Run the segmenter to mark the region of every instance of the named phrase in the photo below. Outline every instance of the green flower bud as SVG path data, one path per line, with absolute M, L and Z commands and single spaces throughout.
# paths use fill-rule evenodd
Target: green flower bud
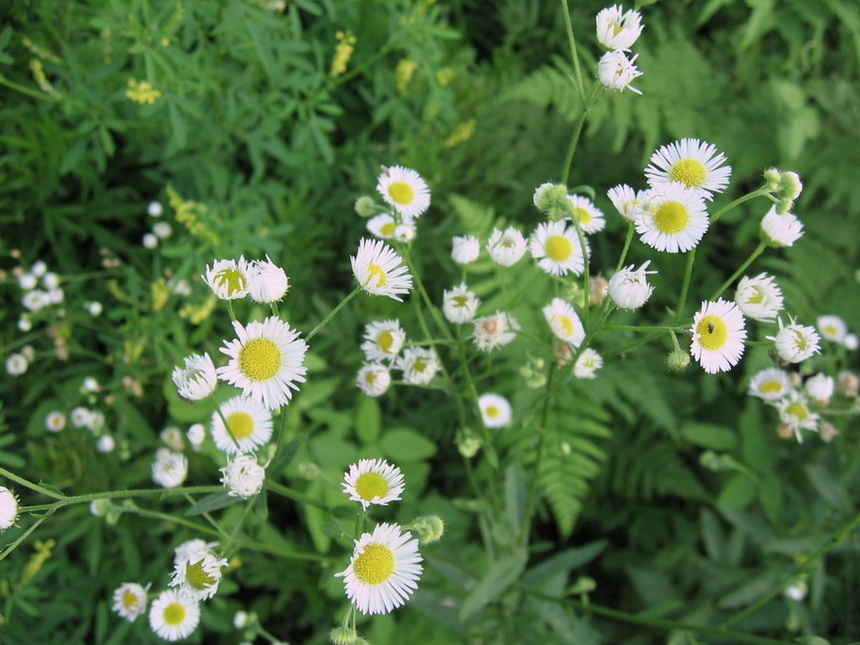
M 478 438 L 468 436 L 457 442 L 458 449 L 461 455 L 466 458 L 471 458 L 475 456 L 480 449 L 482 444 Z
M 357 199 L 355 203 L 355 209 L 358 215 L 362 217 L 367 218 L 374 216 L 379 211 L 375 202 L 371 197 L 363 196 Z
M 402 528 L 415 532 L 418 536 L 420 544 L 429 544 L 438 541 L 444 533 L 444 521 L 438 516 L 434 515 L 418 517 L 410 524 Z
M 358 645 L 360 637 L 357 632 L 352 628 L 345 625 L 342 625 L 331 630 L 329 638 L 332 645 Z
M 781 174 L 776 168 L 770 168 L 765 170 L 763 174 L 766 184 L 767 190 L 772 191 L 777 191 L 779 187 L 780 180 Z
M 777 214 L 781 215 L 785 215 L 786 213 L 790 213 L 794 205 L 794 200 L 786 198 L 781 198 L 776 206 L 776 210 Z
M 675 349 L 667 357 L 667 366 L 670 371 L 681 372 L 690 364 L 690 357 L 688 353 L 680 349 Z
M 780 176 L 778 190 L 782 198 L 789 200 L 796 200 L 802 191 L 803 187 L 798 174 L 792 171 L 784 171 Z
M 545 213 L 557 205 L 562 200 L 566 198 L 567 192 L 567 187 L 562 184 L 544 183 L 536 189 L 533 198 L 533 203 L 540 211 Z

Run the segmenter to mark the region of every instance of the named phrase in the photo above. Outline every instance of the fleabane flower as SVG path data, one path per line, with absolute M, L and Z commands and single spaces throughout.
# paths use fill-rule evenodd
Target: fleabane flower
M 242 454 L 249 453 L 266 444 L 271 438 L 273 426 L 271 414 L 266 407 L 250 398 L 240 395 L 225 401 L 220 407 L 220 411 L 213 414 L 211 421 L 211 432 L 213 441 L 218 448 L 228 454 Z
M 650 260 L 644 263 L 639 269 L 634 270 L 633 265 L 624 268 L 613 275 L 608 283 L 608 295 L 619 308 L 627 310 L 637 309 L 644 305 L 652 294 L 654 287 L 647 282 L 647 275 L 658 273 L 654 271 L 647 271 Z
M 179 587 L 180 591 L 196 602 L 211 598 L 217 591 L 223 575 L 222 568 L 228 566 L 228 560 L 218 557 L 208 548 L 190 549 L 180 557 L 175 559 L 175 564 L 168 587 Z
M 849 330 L 847 325 L 841 317 L 834 315 L 822 315 L 817 318 L 816 324 L 821 337 L 829 341 L 835 342 L 840 344 L 844 344 L 846 338 L 849 334 Z
M 356 385 L 365 395 L 376 397 L 383 395 L 388 389 L 391 383 L 391 374 L 389 368 L 380 363 L 371 362 L 366 364 L 361 367 L 356 377 Z
M 615 208 L 622 217 L 627 220 L 635 223 L 641 216 L 642 207 L 640 200 L 643 191 L 637 191 L 625 184 L 621 184 L 607 190 L 607 195 Z
M 480 253 L 480 243 L 477 237 L 470 235 L 464 236 L 454 236 L 452 239 L 452 249 L 451 256 L 453 261 L 460 265 L 466 265 L 472 263 L 477 260 Z
M 249 285 L 248 264 L 243 256 L 238 261 L 232 260 L 216 260 L 211 268 L 207 265 L 205 274 L 201 276 L 217 297 L 223 300 L 242 299 L 248 294 Z
M 581 379 L 592 379 L 596 378 L 596 370 L 603 366 L 603 359 L 596 350 L 589 347 L 583 350 L 577 359 L 574 368 L 574 376 Z
M 152 478 L 154 482 L 166 488 L 174 488 L 181 485 L 184 481 L 187 475 L 188 469 L 188 463 L 187 459 L 183 454 L 170 451 L 166 449 L 162 449 L 157 452 L 156 458 L 151 467 L 152 473 Z
M 393 360 L 400 352 L 406 340 L 406 335 L 400 325 L 399 321 L 395 319 L 380 321 L 374 321 L 366 325 L 364 331 L 364 341 L 361 348 L 368 360 L 374 361 Z
M 52 411 L 46 416 L 45 424 L 47 429 L 52 432 L 59 432 L 63 430 L 66 424 L 66 417 L 62 412 L 56 411 Z
M 126 582 L 121 584 L 114 592 L 112 610 L 116 612 L 120 617 L 130 622 L 135 621 L 138 616 L 146 610 L 148 600 L 146 588 L 137 583 Z
M 542 309 L 544 316 L 554 335 L 559 339 L 569 344 L 573 347 L 578 347 L 585 338 L 585 331 L 581 321 L 570 303 L 560 298 L 554 298 L 551 303 Z
M 820 351 L 819 345 L 820 337 L 813 327 L 796 324 L 795 319 L 789 317 L 790 325 L 784 325 L 781 318 L 778 318 L 779 330 L 775 336 L 766 336 L 768 340 L 774 341 L 777 353 L 781 359 L 791 363 L 800 363 Z
M 643 73 L 634 65 L 638 54 L 629 59 L 622 51 L 607 51 L 598 62 L 598 77 L 601 83 L 606 87 L 620 92 L 627 88 L 641 96 L 642 92 L 629 84 Z
M 19 513 L 18 509 L 19 505 L 17 495 L 5 486 L 0 486 L 0 533 L 6 530 L 14 525 L 18 518 Z
M 709 219 L 703 198 L 695 191 L 688 188 L 680 182 L 671 182 L 657 185 L 643 194 L 641 201 L 644 205 L 641 218 L 636 222 L 636 228 L 642 242 L 660 251 L 674 253 L 688 251 L 698 245 L 709 226 Z
M 628 50 L 638 38 L 642 31 L 641 14 L 634 10 L 622 11 L 621 5 L 614 5 L 598 12 L 596 19 L 596 29 L 598 41 L 609 50 Z
M 588 234 L 592 234 L 601 231 L 606 226 L 605 217 L 602 211 L 596 207 L 594 203 L 586 197 L 578 195 L 567 195 L 574 218 L 578 221 L 583 232 Z
M 703 301 L 701 310 L 695 314 L 693 324 L 690 330 L 692 337 L 691 354 L 702 366 L 707 373 L 713 374 L 717 372 L 729 370 L 738 363 L 744 351 L 744 341 L 747 336 L 744 317 L 738 307 L 734 303 L 719 299 L 715 301 Z
M 765 215 L 762 220 L 760 228 L 761 234 L 764 241 L 771 246 L 776 247 L 791 247 L 803 234 L 803 224 L 796 216 L 791 213 L 779 214 L 774 205 Z
M 172 373 L 172 379 L 177 388 L 179 395 L 187 400 L 194 401 L 204 399 L 213 393 L 217 384 L 217 373 L 211 358 L 207 353 L 200 355 L 194 354 L 184 359 L 184 367 L 176 366 Z
M 500 395 L 492 393 L 485 393 L 478 398 L 478 405 L 484 425 L 488 428 L 500 428 L 509 424 L 512 418 L 512 408 L 510 402 L 504 397 Z
M 584 270 L 585 263 L 581 244 L 575 229 L 567 226 L 564 221 L 541 222 L 529 239 L 529 250 L 531 254 L 538 262 L 538 267 L 547 273 L 560 276 L 569 274 L 581 275 Z
M 22 353 L 13 353 L 6 359 L 6 370 L 9 375 L 16 376 L 22 375 L 27 371 L 29 364 L 29 360 Z
M 504 267 L 508 267 L 512 266 L 521 259 L 525 252 L 527 247 L 526 241 L 521 232 L 514 227 L 509 227 L 503 231 L 497 228 L 494 229 L 489 239 L 486 247 L 493 262 Z
M 470 291 L 464 282 L 450 290 L 443 291 L 443 313 L 448 321 L 455 324 L 464 324 L 472 321 L 481 302 L 472 291 Z
M 223 476 L 220 480 L 229 491 L 227 495 L 247 499 L 261 492 L 265 477 L 265 467 L 259 465 L 256 457 L 252 455 L 240 455 L 228 461 L 227 466 L 219 470 Z
M 407 267 L 403 263 L 402 259 L 391 247 L 379 240 L 375 241 L 361 238 L 356 256 L 350 258 L 353 273 L 360 286 L 369 294 L 386 296 L 401 302 L 400 294 L 408 294 L 412 287 L 412 277 Z
M 423 571 L 421 563 L 422 558 L 418 550 L 418 540 L 395 524 L 381 523 L 370 533 L 364 533 L 355 543 L 349 566 L 343 571 L 334 575 L 344 578 L 346 596 L 363 614 L 381 614 L 388 613 L 405 603 L 417 587 L 417 583 Z
M 360 502 L 366 512 L 370 505 L 379 505 L 386 506 L 389 502 L 398 501 L 405 487 L 403 475 L 399 468 L 382 459 L 362 459 L 356 464 L 352 464 L 344 476 L 344 480 L 341 485 L 351 501 Z
M 289 280 L 283 268 L 273 263 L 267 254 L 265 261 L 256 260 L 250 263 L 248 268 L 249 288 L 249 296 L 253 301 L 263 304 L 270 304 L 280 301 L 287 293 L 289 289 Z
M 697 193 L 707 200 L 713 200 L 713 194 L 723 192 L 728 185 L 731 174 L 731 166 L 725 165 L 726 157 L 712 144 L 691 138 L 686 138 L 661 147 L 651 155 L 649 166 L 645 169 L 646 179 L 652 187 L 671 182 L 678 182 Z
M 835 382 L 833 378 L 823 373 L 819 373 L 805 380 L 804 387 L 807 394 L 817 403 L 824 406 L 829 405 L 832 396 L 835 390 Z
M 772 322 L 783 307 L 783 295 L 773 276 L 762 273 L 752 279 L 744 275 L 739 282 L 735 296 L 735 302 L 746 317 L 765 322 Z
M 402 215 L 408 218 L 417 218 L 426 211 L 430 204 L 430 189 L 422 177 L 414 170 L 399 166 L 394 166 L 383 170 L 378 179 L 377 189 L 384 200 Z
M 168 641 L 176 641 L 186 638 L 192 634 L 198 626 L 200 618 L 199 604 L 186 594 L 174 589 L 169 589 L 164 591 L 152 602 L 149 617 L 150 626 L 157 636 Z
M 397 367 L 403 371 L 403 382 L 418 385 L 425 385 L 430 382 L 441 367 L 438 357 L 434 349 L 420 347 L 410 347 L 405 350 L 397 362 Z
M 751 395 L 761 399 L 769 403 L 773 403 L 785 397 L 792 389 L 790 377 L 788 373 L 781 369 L 774 367 L 770 367 L 759 371 L 752 378 L 747 391 Z
M 516 319 L 502 311 L 496 311 L 493 315 L 473 319 L 474 329 L 472 337 L 480 350 L 489 351 L 509 343 L 516 337 L 516 332 L 520 327 Z
M 393 216 L 388 213 L 383 213 L 370 218 L 367 223 L 367 230 L 376 237 L 382 239 L 393 239 L 397 224 Z
M 262 322 L 252 321 L 246 327 L 237 321 L 232 322 L 238 339 L 226 343 L 220 351 L 230 357 L 228 365 L 216 369 L 219 378 L 236 387 L 242 389 L 243 393 L 270 409 L 275 409 L 290 402 L 293 390 L 299 390 L 297 383 L 305 382 L 306 368 L 302 365 L 308 345 L 289 324 L 274 316 L 270 316 Z
M 799 443 L 802 443 L 803 439 L 800 429 L 804 429 L 817 432 L 820 416 L 809 408 L 806 397 L 801 393 L 796 390 L 792 390 L 788 395 L 775 404 L 779 411 L 780 421 L 793 431 Z

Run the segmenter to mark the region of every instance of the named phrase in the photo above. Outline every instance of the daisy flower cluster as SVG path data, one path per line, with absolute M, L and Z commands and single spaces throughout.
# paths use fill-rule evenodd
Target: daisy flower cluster
M 643 73 L 634 65 L 638 54 L 628 57 L 631 48 L 642 32 L 641 13 L 631 9 L 625 12 L 621 5 L 614 5 L 600 11 L 596 17 L 596 32 L 599 43 L 607 50 L 598 61 L 597 73 L 599 81 L 606 87 L 618 91 L 622 91 L 627 88 L 636 93 L 641 94 L 639 90 L 629 84 Z
M 442 367 L 435 349 L 418 346 L 406 346 L 406 335 L 397 319 L 370 322 L 365 326 L 361 348 L 365 356 L 365 360 L 356 377 L 356 384 L 362 392 L 370 396 L 378 397 L 385 393 L 392 383 L 392 371 L 401 372 L 402 383 L 414 385 L 428 385 Z
M 375 237 L 382 240 L 395 240 L 402 243 L 411 242 L 417 235 L 417 221 L 429 208 L 431 200 L 430 190 L 426 182 L 416 170 L 400 166 L 384 167 L 378 177 L 376 188 L 384 203 L 380 204 L 368 196 L 361 197 L 356 203 L 356 211 L 363 217 L 368 217 L 367 230 Z
M 101 453 L 111 453 L 118 449 L 120 459 L 126 460 L 131 456 L 128 440 L 115 438 L 114 429 L 102 409 L 109 409 L 116 396 L 109 392 L 92 375 L 83 379 L 78 390 L 83 399 L 76 405 L 52 410 L 44 418 L 44 428 L 53 434 L 58 434 L 70 428 L 87 430 L 94 440 L 94 448 Z

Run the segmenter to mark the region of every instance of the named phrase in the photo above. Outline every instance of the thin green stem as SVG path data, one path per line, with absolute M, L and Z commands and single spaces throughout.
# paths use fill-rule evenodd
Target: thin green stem
M 305 338 L 306 342 L 311 340 L 339 311 L 360 292 L 362 291 L 362 287 L 358 286 L 339 303 Z
M 525 509 L 521 531 L 522 539 L 521 543 L 524 549 L 528 544 L 531 523 L 537 500 L 537 484 L 539 479 L 547 432 L 547 425 L 551 400 L 551 397 L 546 397 L 543 402 L 538 430 L 539 435 L 534 467 L 532 476 L 529 480 Z M 547 373 L 547 388 L 551 387 L 556 364 L 554 360 L 549 362 Z
M 718 211 L 711 215 L 710 222 L 712 224 L 716 223 L 721 217 L 731 210 L 739 205 L 756 197 L 771 194 L 766 185 L 765 186 L 757 190 L 742 196 L 733 201 Z
M 0 475 L 25 487 L 55 499 L 67 499 L 67 497 L 61 493 L 52 491 L 19 476 L 11 472 L 4 468 L 0 467 Z
M 300 492 L 267 479 L 264 484 L 265 488 L 273 492 L 288 498 L 314 507 L 325 511 L 329 511 L 328 507 L 321 503 Z
M 693 266 L 695 261 L 696 246 L 687 253 L 687 261 L 680 295 L 676 312 L 676 323 L 680 322 L 683 315 L 683 310 L 685 306 L 691 280 Z
M 567 184 L 574 155 L 579 139 L 591 106 L 601 91 L 602 85 L 598 82 L 593 86 L 587 101 L 583 95 L 584 104 L 578 120 L 575 126 L 566 153 L 561 178 L 561 184 Z
M 567 0 L 561 0 L 562 7 L 568 41 L 576 79 L 577 89 L 582 100 L 585 101 L 585 90 L 584 86 L 576 48 L 576 43 Z M 563 184 L 567 181 L 563 179 Z
M 62 508 L 62 507 L 104 499 L 119 499 L 135 497 L 158 496 L 172 496 L 179 495 L 217 492 L 223 490 L 223 486 L 196 486 L 167 489 L 163 488 L 155 489 L 135 489 L 103 492 L 64 497 L 53 503 L 20 507 L 20 512 L 35 512 Z
M 623 249 L 618 261 L 616 268 L 616 272 L 620 271 L 624 265 L 625 260 L 630 247 L 635 227 L 633 223 L 634 222 L 630 222 L 627 232 L 625 241 Z
M 741 276 L 744 272 L 753 262 L 757 257 L 763 253 L 767 246 L 764 242 L 760 242 L 756 248 L 747 259 L 720 287 L 710 298 L 711 301 L 715 301 L 725 290 L 731 286 L 737 278 Z

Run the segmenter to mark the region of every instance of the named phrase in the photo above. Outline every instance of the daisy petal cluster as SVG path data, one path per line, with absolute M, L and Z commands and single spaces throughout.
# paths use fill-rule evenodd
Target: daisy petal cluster
M 726 157 L 714 145 L 691 138 L 685 138 L 659 148 L 651 157 L 649 166 L 645 170 L 647 181 L 652 188 L 665 183 L 677 182 L 694 191 L 706 200 L 712 200 L 714 193 L 723 192 L 728 185 L 731 174 L 731 166 L 725 165 Z
M 540 269 L 552 275 L 580 275 L 584 272 L 585 262 L 580 241 L 575 229 L 566 225 L 564 221 L 552 221 L 539 224 L 529 241 L 529 250 L 533 258 L 537 260 Z
M 789 318 L 790 324 L 784 325 L 781 318 L 778 318 L 779 330 L 775 336 L 766 336 L 768 340 L 774 341 L 776 352 L 782 360 L 791 363 L 800 363 L 820 351 L 819 343 L 820 337 L 813 327 L 809 326 L 798 325 L 793 318 Z
M 773 322 L 783 307 L 783 295 L 773 276 L 763 273 L 753 278 L 745 276 L 739 281 L 734 300 L 746 317 L 764 322 Z
M 149 617 L 150 626 L 157 636 L 168 641 L 176 641 L 189 637 L 196 629 L 200 620 L 200 609 L 198 603 L 180 590 L 169 589 L 164 591 L 152 602 Z
M 762 220 L 760 228 L 762 239 L 771 246 L 779 248 L 782 247 L 791 247 L 803 234 L 803 224 L 796 216 L 790 213 L 779 214 L 774 205 L 765 215 Z
M 353 273 L 361 288 L 369 294 L 386 296 L 398 301 L 402 302 L 400 295 L 409 293 L 412 287 L 412 277 L 400 256 L 389 246 L 378 240 L 374 241 L 362 238 L 356 255 L 350 258 Z
M 523 256 L 526 252 L 527 246 L 526 240 L 520 231 L 513 227 L 509 227 L 503 231 L 501 229 L 495 228 L 488 241 L 486 247 L 493 262 L 504 267 L 510 267 L 517 263 Z
M 351 501 L 359 501 L 365 511 L 371 505 L 386 505 L 390 502 L 401 500 L 400 496 L 405 488 L 404 479 L 400 469 L 381 459 L 362 459 L 356 464 L 352 464 L 344 477 L 344 481 L 341 485 Z
M 554 298 L 551 303 L 542 309 L 544 316 L 554 335 L 560 340 L 576 348 L 581 344 L 585 337 L 585 329 L 579 317 L 571 304 L 560 298 Z
M 423 385 L 429 384 L 441 367 L 438 356 L 433 349 L 421 347 L 411 347 L 406 349 L 401 357 L 397 360 L 397 367 L 403 371 L 403 381 L 408 384 Z
M 217 373 L 210 356 L 205 353 L 201 355 L 194 354 L 184 359 L 184 368 L 177 366 L 173 369 L 172 379 L 178 390 L 180 396 L 190 401 L 196 401 L 206 398 L 214 392 L 217 384 Z
M 397 358 L 406 340 L 406 335 L 401 326 L 399 321 L 394 319 L 379 321 L 374 321 L 366 325 L 364 331 L 364 341 L 360 347 L 369 361 L 392 361 Z
M 469 235 L 464 236 L 454 236 L 452 239 L 452 249 L 451 256 L 454 262 L 460 265 L 465 265 L 470 264 L 476 261 L 480 253 L 480 242 L 477 237 Z
M 568 195 L 567 198 L 571 204 L 570 209 L 572 213 L 572 217 L 578 222 L 583 232 L 587 234 L 592 234 L 601 231 L 606 226 L 605 217 L 602 211 L 596 207 L 594 203 L 586 197 L 578 195 Z
M 493 315 L 473 319 L 474 329 L 472 337 L 480 351 L 489 351 L 507 344 L 514 340 L 516 333 L 520 328 L 518 321 L 507 313 L 502 311 L 496 311 Z
M 141 613 L 145 612 L 148 602 L 147 589 L 137 583 L 127 582 L 120 585 L 114 592 L 112 610 L 117 613 L 120 617 L 130 622 L 134 622 Z
M 471 322 L 474 318 L 482 301 L 469 289 L 464 282 L 450 290 L 443 291 L 443 313 L 448 321 L 455 324 L 465 324 Z
M 366 363 L 360 369 L 356 377 L 356 385 L 364 394 L 374 397 L 378 397 L 382 395 L 387 391 L 391 384 L 391 372 L 388 366 L 379 363 Z
M 197 602 L 211 598 L 217 591 L 223 575 L 222 568 L 227 567 L 228 563 L 226 559 L 218 558 L 207 544 L 200 541 L 193 541 L 185 544 L 181 551 L 177 551 L 174 562 L 174 570 L 171 574 L 170 587 L 179 587 L 179 591 L 193 601 Z
M 18 509 L 19 505 L 18 498 L 13 491 L 4 486 L 0 486 L 0 533 L 15 525 L 18 518 L 19 513 Z
M 598 62 L 598 77 L 601 83 L 606 87 L 620 92 L 626 89 L 641 95 L 641 91 L 630 84 L 643 73 L 634 65 L 638 54 L 629 59 L 623 51 L 613 50 L 605 53 Z
M 430 205 L 430 190 L 427 184 L 417 171 L 400 166 L 394 166 L 383 170 L 378 179 L 377 190 L 385 201 L 390 205 L 403 217 L 409 221 L 422 215 Z
M 240 299 L 245 297 L 249 290 L 249 269 L 248 264 L 244 257 L 240 257 L 238 261 L 230 259 L 224 260 L 216 260 L 211 268 L 207 265 L 205 274 L 202 276 L 205 282 L 219 299 L 226 300 Z
M 265 476 L 265 467 L 259 465 L 256 457 L 252 455 L 240 455 L 229 461 L 225 468 L 219 469 L 223 476 L 220 480 L 229 491 L 227 495 L 247 499 L 259 493 L 262 489 Z
M 229 455 L 250 453 L 269 442 L 272 436 L 273 424 L 271 413 L 265 406 L 250 398 L 240 395 L 225 401 L 211 418 L 211 434 L 216 447 Z
M 698 245 L 708 228 L 709 221 L 704 200 L 698 192 L 689 188 L 681 182 L 670 181 L 666 183 L 658 184 L 644 193 L 640 201 L 643 205 L 641 218 L 636 221 L 636 230 L 642 242 L 660 251 L 672 253 L 688 251 Z
M 187 459 L 183 454 L 170 451 L 166 449 L 160 449 L 157 453 L 156 458 L 152 465 L 152 478 L 154 482 L 166 488 L 174 488 L 180 486 L 184 481 L 187 475 L 188 469 L 188 463 Z
M 641 14 L 634 10 L 623 11 L 621 5 L 614 5 L 598 12 L 596 19 L 596 28 L 598 41 L 609 50 L 617 50 L 628 51 L 638 38 L 642 31 Z
M 641 215 L 641 199 L 643 195 L 643 191 L 636 191 L 631 187 L 625 184 L 621 184 L 607 190 L 607 195 L 615 208 L 624 219 L 635 223 Z
M 654 287 L 647 282 L 647 275 L 658 273 L 654 271 L 646 271 L 650 261 L 646 261 L 639 269 L 634 270 L 633 265 L 616 272 L 609 281 L 608 288 L 608 295 L 619 308 L 627 310 L 637 309 L 643 306 L 653 292 Z
M 692 337 L 691 354 L 702 366 L 705 371 L 710 374 L 729 370 L 738 363 L 744 351 L 746 335 L 745 320 L 737 305 L 719 298 L 717 301 L 703 302 L 700 311 L 695 314 L 693 324 L 690 330 Z
M 478 405 L 484 425 L 488 428 L 500 428 L 509 424 L 512 418 L 512 407 L 508 399 L 500 395 L 493 393 L 485 393 L 478 398 Z
M 574 366 L 574 376 L 580 379 L 592 379 L 596 378 L 596 370 L 600 369 L 603 365 L 603 359 L 596 350 L 589 347 L 582 351 Z

